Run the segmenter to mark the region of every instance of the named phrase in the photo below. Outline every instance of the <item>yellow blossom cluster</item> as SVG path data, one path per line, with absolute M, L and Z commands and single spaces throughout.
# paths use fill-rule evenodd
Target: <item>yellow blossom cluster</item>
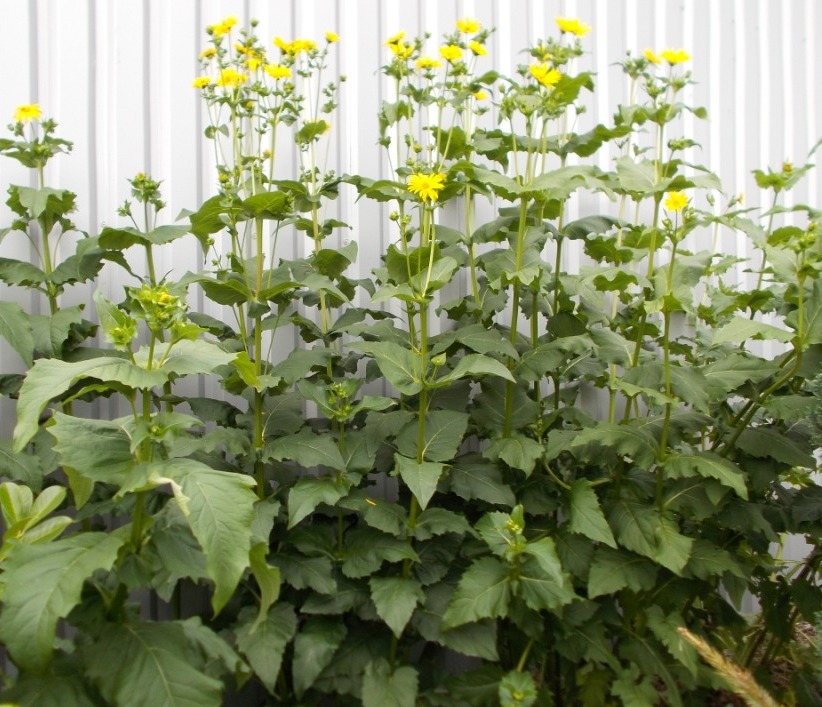
M 340 38 L 338 34 L 329 31 L 325 33 L 325 38 L 328 43 L 333 43 L 338 42 Z
M 299 38 L 292 41 L 288 42 L 277 36 L 274 40 L 274 44 L 284 53 L 295 57 L 304 52 L 307 53 L 317 49 L 316 43 L 312 40 Z
M 456 26 L 459 31 L 464 34 L 474 34 L 480 31 L 481 25 L 477 20 L 470 18 L 463 18 L 456 21 Z
M 215 82 L 217 86 L 223 87 L 236 88 L 243 84 L 248 80 L 248 76 L 240 73 L 229 66 L 228 68 L 222 69 L 218 78 Z
M 413 54 L 413 45 L 407 42 L 404 42 L 405 32 L 401 31 L 388 39 L 385 44 L 398 59 L 407 59 Z
M 204 88 L 209 85 L 212 81 L 210 77 L 206 76 L 201 76 L 195 78 L 192 84 L 194 88 L 198 88 L 200 89 Z
M 441 67 L 442 65 L 440 61 L 431 57 L 427 56 L 422 56 L 417 60 L 416 64 L 416 68 L 421 71 L 428 71 L 436 69 Z
M 42 114 L 39 104 L 27 104 L 23 105 L 17 106 L 15 110 L 15 121 L 19 123 L 32 122 L 40 119 Z
M 289 66 L 274 64 L 266 64 L 264 67 L 265 72 L 272 78 L 275 80 L 279 80 L 292 77 L 292 72 Z
M 681 191 L 674 191 L 669 193 L 664 203 L 665 208 L 669 211 L 679 212 L 689 205 L 689 200 L 686 194 Z
M 663 61 L 667 62 L 671 66 L 689 61 L 691 57 L 684 49 L 669 49 L 662 50 L 658 55 L 652 49 L 645 49 L 643 53 L 646 59 L 651 63 L 658 66 Z
M 418 196 L 424 202 L 428 200 L 437 201 L 439 193 L 445 186 L 446 174 L 442 173 L 428 174 L 417 172 L 409 176 L 407 182 L 408 191 Z
M 555 20 L 561 32 L 572 34 L 576 36 L 581 37 L 591 31 L 591 27 L 578 19 L 574 18 L 557 17 Z
M 561 79 L 562 75 L 558 69 L 550 67 L 547 63 L 536 63 L 529 66 L 529 71 L 532 76 L 539 83 L 547 88 L 551 88 Z
M 231 30 L 238 22 L 237 18 L 233 16 L 229 16 L 219 23 L 211 26 L 209 28 L 214 37 L 219 37 L 228 34 Z
M 468 43 L 468 48 L 472 51 L 474 55 L 479 56 L 483 56 L 487 55 L 487 50 L 485 46 L 477 41 L 473 40 Z
M 446 60 L 450 63 L 454 63 L 461 60 L 463 55 L 463 50 L 457 45 L 451 44 L 440 47 L 439 52 L 442 58 Z

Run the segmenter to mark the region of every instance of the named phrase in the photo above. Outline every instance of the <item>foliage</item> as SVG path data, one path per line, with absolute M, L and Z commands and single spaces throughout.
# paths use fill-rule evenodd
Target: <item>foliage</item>
M 229 18 L 211 28 L 198 80 L 211 122 L 205 133 L 219 156 L 216 193 L 178 224 L 159 224 L 161 183 L 140 173 L 118 214 L 129 223 L 79 238 L 75 253 L 57 263 L 57 241 L 73 227 L 74 193 L 45 186 L 43 165 L 71 144 L 56 138 L 54 121 L 18 120 L 0 151 L 38 172 L 38 188 L 11 186 L 12 233 L 35 243 L 35 262 L 0 259 L 0 280 L 42 294 L 50 314 L 32 314 L 9 302 L 0 303 L 0 332 L 28 368 L 26 376 L 4 376 L 2 393 L 18 399 L 14 439 L 0 441 L 0 500 L 6 530 L 0 552 L 0 638 L 18 670 L 3 698 L 26 704 L 219 705 L 228 692 L 260 690 L 271 704 L 458 705 L 702 705 L 719 683 L 684 636 L 711 637 L 783 703 L 819 698 L 811 663 L 787 686 L 771 685 L 764 666 L 790 650 L 796 623 L 819 614 L 818 548 L 794 567 L 771 555 L 771 545 L 792 533 L 820 542 L 820 490 L 812 479 L 819 433 L 816 377 L 822 350 L 822 251 L 817 233 L 820 211 L 777 203 L 811 165 L 755 173 L 773 205 L 758 216 L 723 197 L 717 177 L 684 159 L 694 142 L 679 133 L 682 113 L 706 114 L 680 102 L 690 78 L 681 49 L 624 59 L 634 101 L 584 134 L 570 129 L 594 88 L 594 76 L 574 71 L 588 25 L 562 17 L 559 38 L 540 41 L 512 77 L 479 71 L 490 31 L 463 19 L 433 57 L 424 54 L 426 38 L 391 37 L 384 72 L 395 88 L 379 113 L 380 139 L 391 166 L 390 178 L 333 174 L 324 163 L 341 79 L 321 83 L 335 41 L 277 40 L 274 60 L 253 32 Z M 393 242 L 369 280 L 347 276 L 358 249 L 337 243 L 346 224 L 327 216 L 336 197 L 355 194 L 388 205 Z M 156 250 L 194 237 L 211 261 L 203 272 L 157 278 Z M 738 264 L 704 246 L 723 227 L 752 236 L 762 262 Z M 96 325 L 60 302 L 66 288 L 95 283 Z M 569 204 L 588 193 L 614 201 L 616 212 L 568 220 Z M 105 297 L 97 275 L 108 261 L 130 278 L 117 303 Z M 113 397 L 130 412 L 115 419 L 89 418 L 76 403 Z M 146 594 L 169 604 L 172 620 L 146 620 L 133 600 Z M 188 396 L 180 378 L 205 377 L 223 396 Z M 219 320 L 186 304 L 194 290 L 231 315 Z M 283 259 L 279 235 L 306 239 L 305 257 Z M 476 198 L 490 198 L 499 209 L 488 223 L 475 224 Z M 597 151 L 608 145 L 621 154 L 610 172 L 593 166 Z M 760 600 L 763 614 L 750 623 L 739 607 L 746 592 Z M 296 332 L 304 345 L 279 361 L 271 353 Z M 578 273 L 562 268 L 568 247 L 589 258 Z M 443 205 L 459 205 L 464 215 L 458 227 L 444 226 Z M 295 146 L 300 168 L 285 175 L 280 154 Z M 501 123 L 490 128 L 483 117 L 492 90 Z M 205 591 L 212 610 L 197 613 L 186 599 Z M 755 340 L 776 341 L 777 355 L 764 355 Z M 584 402 L 594 397 L 605 405 L 599 416 Z M 802 226 L 782 225 L 788 210 Z

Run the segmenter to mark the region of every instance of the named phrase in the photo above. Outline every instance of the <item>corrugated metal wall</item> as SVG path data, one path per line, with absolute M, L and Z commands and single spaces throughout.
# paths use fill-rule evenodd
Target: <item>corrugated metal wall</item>
M 47 170 L 46 184 L 73 190 L 78 196 L 77 227 L 94 235 L 103 225 L 121 223 L 115 211 L 129 193 L 126 180 L 141 170 L 162 181 L 169 222 L 184 208 L 193 209 L 214 192 L 213 148 L 203 136 L 206 119 L 202 102 L 190 82 L 199 73 L 198 54 L 206 45 L 205 27 L 233 13 L 244 25 L 252 16 L 260 21 L 256 34 L 267 41 L 274 36 L 322 38 L 329 29 L 341 35 L 330 69 L 347 75 L 338 115 L 333 118 L 336 137 L 330 162 L 335 171 L 387 177 L 387 166 L 376 144 L 378 107 L 393 89 L 377 70 L 387 57 L 384 39 L 402 29 L 411 36 L 430 31 L 432 52 L 441 34 L 452 31 L 455 19 L 468 15 L 495 29 L 484 65 L 510 74 L 523 59 L 518 51 L 543 36 L 556 35 L 554 16 L 580 17 L 594 29 L 583 41 L 589 52 L 578 65 L 597 72 L 597 89 L 577 127 L 584 130 L 597 122 L 609 123 L 617 104 L 627 102 L 627 80 L 614 62 L 646 48 L 683 47 L 694 56 L 689 66 L 697 82 L 685 90 L 685 103 L 708 107 L 709 122 L 685 115 L 682 130 L 701 144 L 685 157 L 720 174 L 728 194 L 746 192 L 748 205 L 760 204 L 750 170 L 790 160 L 800 164 L 822 133 L 822 43 L 818 42 L 822 5 L 809 0 L 278 0 L 0 0 L 0 45 L 3 49 L 0 119 L 10 121 L 15 105 L 36 102 L 60 123 L 59 134 L 75 142 L 74 155 L 56 158 Z M 335 215 L 353 226 L 348 237 L 360 242 L 359 273 L 368 274 L 389 242 L 385 210 L 370 202 L 341 198 Z M 188 246 L 162 248 L 156 270 L 176 276 L 203 266 L 193 240 Z M 820 176 L 813 174 L 784 201 L 822 206 Z M 30 182 L 31 175 L 9 159 L 0 160 L 0 184 Z M 603 197 L 587 196 L 572 204 L 569 216 L 611 209 Z M 18 234 L 12 234 L 1 243 L 3 256 L 28 258 L 30 245 Z M 727 231 L 717 245 L 724 252 L 746 255 L 745 240 Z M 40 300 L 0 285 L 0 297 L 16 299 L 33 312 L 42 306 Z M 8 372 L 21 365 L 15 353 L 0 340 L 0 370 Z M 0 433 L 7 437 L 13 425 L 13 405 L 0 399 Z M 65 304 L 89 301 L 89 292 L 77 287 L 65 296 Z M 118 299 L 122 283 L 108 277 L 104 287 Z M 604 149 L 595 159 L 606 170 L 614 155 Z M 578 250 L 567 253 L 565 267 L 578 265 Z M 9 222 L 9 210 L 0 205 L 0 226 Z M 480 205 L 478 220 L 492 213 L 492 205 Z M 292 254 L 300 254 L 302 243 L 295 239 Z

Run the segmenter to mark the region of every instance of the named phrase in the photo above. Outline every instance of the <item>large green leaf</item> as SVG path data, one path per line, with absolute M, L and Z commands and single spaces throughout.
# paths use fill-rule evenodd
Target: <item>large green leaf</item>
M 6 562 L 3 577 L 4 588 L 2 620 L 0 624 L 0 636 L 17 665 L 27 670 L 40 671 L 46 667 L 51 657 L 58 619 L 65 617 L 80 601 L 83 584 L 98 569 L 111 569 L 124 539 L 118 535 L 89 532 L 41 545 L 25 545 L 16 548 Z
M 125 480 L 127 474 L 136 464 L 130 449 L 130 439 L 119 424 L 111 421 L 79 418 L 56 412 L 54 416 L 55 423 L 48 430 L 56 439 L 55 450 L 62 465 L 70 467 L 83 476 L 93 481 L 121 485 Z
M 674 522 L 655 508 L 636 501 L 623 498 L 614 503 L 608 514 L 609 523 L 613 529 L 620 544 L 624 547 L 654 560 L 676 574 L 680 574 L 688 561 L 693 540 L 679 533 Z
M 599 546 L 595 552 L 588 579 L 588 596 L 592 598 L 615 593 L 621 589 L 628 588 L 635 592 L 651 589 L 654 584 L 657 572 L 657 566 L 647 559 L 628 551 Z
M 408 458 L 396 453 L 394 457 L 396 471 L 414 495 L 419 503 L 420 508 L 424 510 L 437 488 L 438 483 L 444 469 L 444 464 L 437 462 L 418 462 L 414 459 Z
M 386 379 L 400 392 L 407 395 L 414 395 L 422 389 L 421 359 L 409 350 L 397 344 L 389 342 L 356 342 L 348 345 L 352 348 L 368 353 L 373 357 Z
M 748 493 L 743 473 L 734 463 L 716 454 L 708 452 L 703 452 L 696 454 L 678 454 L 667 457 L 664 463 L 665 472 L 669 475 L 676 478 L 682 478 L 695 475 L 717 479 L 720 483 L 733 489 L 741 498 L 748 499 Z
M 379 577 L 375 576 L 370 579 L 371 597 L 376 608 L 377 613 L 389 627 L 397 638 L 401 636 L 418 603 L 423 602 L 424 596 L 420 583 L 416 579 L 400 577 Z
M 35 455 L 25 455 L 13 452 L 12 440 L 0 440 L 0 476 L 24 483 L 35 491 L 39 491 L 42 486 L 43 472 L 40 458 Z
M 292 668 L 294 690 L 297 696 L 301 697 L 311 686 L 326 666 L 330 664 L 336 652 L 346 635 L 347 630 L 345 625 L 336 620 L 319 617 L 312 617 L 307 620 L 294 640 L 294 654 Z
M 466 413 L 447 410 L 438 410 L 425 413 L 424 447 L 422 451 L 424 460 L 434 462 L 447 462 L 453 459 L 463 439 L 469 418 Z M 414 420 L 408 423 L 397 436 L 397 444 L 399 452 L 407 457 L 416 457 L 417 451 L 418 421 Z
M 505 616 L 510 602 L 512 588 L 508 570 L 498 559 L 491 557 L 484 557 L 475 561 L 462 576 L 450 603 L 443 617 L 443 628 L 447 629 L 486 618 L 496 618 Z
M 304 589 L 309 588 L 316 592 L 325 595 L 335 594 L 338 585 L 332 575 L 332 563 L 328 557 L 309 557 L 302 554 L 294 554 L 280 553 L 271 559 L 279 567 L 284 581 L 296 589 Z
M 380 658 L 371 662 L 366 666 L 362 686 L 362 701 L 364 707 L 414 707 L 417 703 L 418 679 L 417 671 L 412 666 L 402 666 L 392 670 L 387 660 Z
M 716 331 L 713 340 L 713 345 L 728 343 L 740 344 L 752 339 L 758 339 L 775 340 L 788 343 L 794 336 L 794 332 L 736 315 L 730 322 Z
M 592 540 L 602 542 L 616 549 L 616 542 L 604 516 L 595 492 L 587 479 L 578 479 L 571 485 L 569 503 L 570 507 L 569 522 L 568 528 L 571 532 L 580 534 Z
M 265 451 L 265 459 L 274 459 L 280 461 L 287 459 L 293 460 L 305 467 L 325 466 L 338 470 L 346 470 L 345 462 L 332 438 L 326 435 L 319 435 L 314 433 L 307 427 L 302 429 L 296 434 L 281 437 L 268 444 Z
M 495 376 L 514 382 L 514 378 L 508 369 L 501 363 L 495 359 L 481 354 L 467 354 L 461 358 L 453 370 L 435 381 L 435 387 L 441 387 L 465 377 L 472 377 Z
M 805 301 L 802 336 L 799 342 L 800 349 L 804 350 L 812 345 L 822 343 L 822 278 L 817 277 L 814 281 L 811 297 Z M 793 310 L 786 318 L 786 323 L 793 328 L 798 331 L 798 310 Z
M 286 646 L 296 632 L 297 620 L 293 607 L 286 603 L 279 603 L 270 609 L 261 623 L 254 616 L 253 611 L 246 611 L 242 614 L 237 633 L 237 646 L 269 692 L 273 694 Z
M 322 503 L 333 505 L 346 494 L 348 490 L 346 486 L 338 483 L 336 479 L 331 477 L 304 477 L 299 480 L 291 490 L 288 499 L 288 510 L 289 516 L 288 527 L 292 528 L 309 515 Z
M 654 463 L 657 455 L 657 444 L 652 435 L 643 429 L 627 425 L 619 425 L 605 422 L 601 422 L 594 426 L 584 429 L 574 436 L 569 445 L 570 449 L 576 454 L 583 453 L 586 458 L 593 461 L 597 458 L 597 452 L 583 449 L 589 446 L 610 448 L 615 452 L 632 458 L 636 465 L 647 468 Z
M 765 427 L 746 428 L 736 441 L 736 446 L 749 455 L 760 458 L 769 457 L 781 463 L 808 468 L 815 468 L 815 462 L 809 448 L 805 445 L 800 446 L 797 442 L 778 430 Z
M 278 599 L 281 586 L 281 574 L 278 567 L 269 565 L 266 558 L 268 550 L 268 542 L 258 542 L 250 549 L 249 558 L 250 568 L 260 590 L 260 607 L 257 621 L 252 628 L 257 629 L 259 623 L 263 622 L 268 614 L 270 608 Z
M 202 666 L 191 660 L 192 646 L 183 625 L 177 622 L 161 622 L 136 621 L 129 624 L 107 624 L 96 641 L 83 650 L 87 675 L 96 685 L 109 704 L 127 707 L 217 707 L 221 705 L 222 682 L 202 672 Z M 117 668 L 112 667 L 112 657 L 117 655 Z
M 171 478 L 175 496 L 195 537 L 205 553 L 207 570 L 215 585 L 212 606 L 215 613 L 219 612 L 231 596 L 248 566 L 252 534 L 251 530 L 255 516 L 254 505 L 257 499 L 251 488 L 256 484 L 252 478 L 239 474 L 215 470 L 198 461 L 187 459 L 172 459 L 153 466 L 159 476 Z
M 492 504 L 513 507 L 516 502 L 516 498 L 510 487 L 503 482 L 502 474 L 496 465 L 489 463 L 474 455 L 469 455 L 459 459 L 451 468 L 449 479 L 452 491 L 465 500 L 478 499 Z
M 569 577 L 562 569 L 553 541 L 549 538 L 544 538 L 527 544 L 524 551 L 527 556 L 521 564 L 517 592 L 529 607 L 535 610 L 555 610 L 573 601 L 576 597 Z
M 537 462 L 542 455 L 545 447 L 536 441 L 521 434 L 515 433 L 510 436 L 494 440 L 483 452 L 483 456 L 491 460 L 500 459 L 513 468 L 522 470 L 527 477 L 531 474 Z
M 12 302 L 0 301 L 0 336 L 4 337 L 15 351 L 19 354 L 26 366 L 31 366 L 33 361 L 34 343 L 31 326 L 28 315 L 18 304 Z

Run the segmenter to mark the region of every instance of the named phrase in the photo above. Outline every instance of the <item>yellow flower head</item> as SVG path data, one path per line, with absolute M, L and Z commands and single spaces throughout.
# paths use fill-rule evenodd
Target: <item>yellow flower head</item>
M 388 46 L 399 44 L 405 36 L 407 34 L 403 31 L 402 31 L 388 38 L 385 43 Z
M 449 63 L 453 63 L 462 59 L 462 50 L 459 46 L 451 44 L 452 45 L 446 45 L 440 48 L 439 52 L 443 59 L 447 60 Z
M 476 56 L 483 56 L 487 55 L 487 50 L 485 46 L 479 42 L 473 40 L 467 43 L 469 48 Z
M 274 64 L 266 64 L 264 67 L 265 72 L 275 80 L 279 80 L 292 77 L 292 73 L 290 68 L 286 66 Z
M 19 123 L 31 122 L 34 121 L 39 120 L 42 114 L 39 104 L 28 104 L 26 105 L 21 105 L 16 107 L 15 112 L 15 121 Z
M 442 65 L 440 61 L 431 57 L 423 56 L 418 59 L 416 63 L 416 68 L 421 71 L 433 70 L 441 67 Z
M 325 33 L 325 37 L 327 42 L 329 43 L 333 43 L 338 42 L 340 38 L 338 34 L 329 31 Z
M 550 88 L 556 84 L 561 79 L 562 75 L 558 69 L 549 67 L 547 64 L 541 63 L 537 64 L 531 64 L 529 71 L 532 76 L 543 86 Z
M 291 44 L 292 54 L 297 55 L 302 52 L 308 53 L 318 48 L 314 41 L 306 39 L 296 39 Z
M 678 212 L 682 211 L 687 205 L 688 207 L 689 200 L 686 194 L 681 191 L 674 191 L 669 193 L 664 203 L 665 208 L 669 211 Z
M 276 36 L 273 41 L 274 45 L 279 48 L 282 52 L 287 53 L 291 53 L 291 43 L 284 40 L 280 37 Z
M 653 50 L 649 49 L 645 49 L 643 53 L 645 57 L 651 64 L 658 65 L 662 62 L 662 58 L 656 54 Z
M 226 68 L 220 71 L 220 75 L 216 82 L 216 86 L 235 88 L 245 83 L 248 79 L 247 75 L 238 72 L 232 68 Z
M 569 33 L 579 37 L 581 37 L 591 31 L 591 27 L 587 24 L 575 18 L 556 17 L 555 20 L 559 28 L 562 33 Z
M 665 49 L 660 54 L 661 58 L 665 60 L 669 65 L 674 65 L 688 61 L 692 57 L 683 49 Z
M 462 18 L 456 22 L 457 29 L 464 34 L 473 34 L 479 32 L 481 25 L 477 20 L 470 18 Z
M 245 64 L 250 71 L 254 72 L 260 67 L 262 63 L 260 59 L 255 56 L 246 59 Z
M 396 42 L 388 45 L 393 54 L 400 59 L 408 59 L 412 55 L 414 47 L 410 43 Z
M 229 16 L 219 23 L 210 27 L 212 34 L 217 37 L 220 37 L 231 32 L 232 27 L 236 25 L 238 21 L 236 17 L 233 16 Z
M 479 101 L 484 100 L 488 98 L 488 93 L 482 90 L 480 90 L 473 93 L 473 97 L 477 100 Z
M 200 59 L 209 59 L 214 57 L 217 53 L 215 47 L 208 47 L 202 51 L 199 55 Z
M 428 200 L 437 201 L 439 192 L 445 187 L 446 174 L 442 173 L 428 174 L 418 172 L 413 174 L 408 177 L 407 184 L 408 191 L 419 196 L 420 199 L 424 202 Z
M 206 76 L 201 76 L 194 79 L 192 86 L 195 88 L 201 89 L 207 86 L 211 83 L 211 79 Z

